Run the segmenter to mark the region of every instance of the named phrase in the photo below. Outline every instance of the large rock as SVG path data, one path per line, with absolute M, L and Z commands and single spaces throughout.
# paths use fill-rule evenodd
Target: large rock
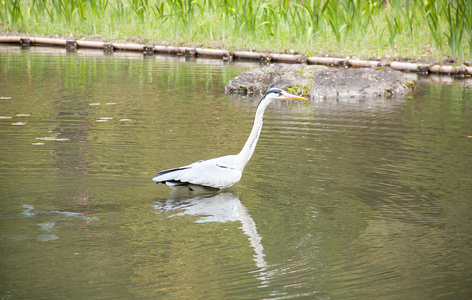
M 243 72 L 238 76 L 230 80 L 228 84 L 225 88 L 226 93 L 231 94 L 262 94 L 270 88 L 277 87 L 296 94 L 308 96 L 314 98 L 349 97 L 382 96 L 393 96 L 404 95 L 413 89 L 413 82 L 407 80 L 401 72 L 386 68 L 331 68 L 320 66 L 294 65 L 277 64 L 271 66 L 263 67 Z

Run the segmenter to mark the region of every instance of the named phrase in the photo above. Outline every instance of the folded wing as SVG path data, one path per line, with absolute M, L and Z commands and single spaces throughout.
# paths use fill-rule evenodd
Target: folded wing
M 237 165 L 234 160 L 234 156 L 227 156 L 220 158 L 197 162 L 183 167 L 165 170 L 160 172 L 153 177 L 153 181 L 171 186 L 175 186 L 196 185 L 220 189 L 229 187 L 238 182 L 242 176 L 242 172 L 238 170 Z

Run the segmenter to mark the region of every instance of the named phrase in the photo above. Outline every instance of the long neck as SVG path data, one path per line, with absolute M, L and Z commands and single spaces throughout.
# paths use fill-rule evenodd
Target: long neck
M 239 168 L 240 168 L 241 172 L 252 156 L 259 138 L 263 123 L 263 117 L 266 107 L 272 102 L 269 99 L 263 98 L 259 104 L 256 111 L 254 121 L 253 127 L 249 136 L 249 137 L 241 151 L 238 155 L 240 162 Z

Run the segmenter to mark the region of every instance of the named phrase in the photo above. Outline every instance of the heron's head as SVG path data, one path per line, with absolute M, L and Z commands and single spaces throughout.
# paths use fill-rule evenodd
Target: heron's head
M 272 100 L 288 99 L 297 100 L 308 100 L 308 99 L 294 95 L 288 93 L 280 89 L 276 88 L 270 88 L 265 94 L 263 98 L 263 99 Z

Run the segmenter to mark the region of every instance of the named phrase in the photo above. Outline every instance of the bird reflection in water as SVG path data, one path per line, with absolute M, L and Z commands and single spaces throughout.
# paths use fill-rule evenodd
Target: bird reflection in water
M 172 193 L 170 197 L 164 201 L 157 201 L 153 207 L 161 213 L 168 212 L 177 212 L 169 217 L 190 215 L 197 216 L 202 216 L 194 222 L 198 223 L 221 222 L 241 222 L 243 233 L 247 235 L 251 246 L 255 250 L 254 259 L 256 267 L 259 269 L 257 278 L 262 281 L 262 285 L 266 285 L 268 277 L 267 264 L 264 258 L 264 249 L 254 221 L 248 212 L 246 208 L 241 202 L 238 196 L 230 192 L 210 194 L 190 194 L 186 197 L 178 193 Z

